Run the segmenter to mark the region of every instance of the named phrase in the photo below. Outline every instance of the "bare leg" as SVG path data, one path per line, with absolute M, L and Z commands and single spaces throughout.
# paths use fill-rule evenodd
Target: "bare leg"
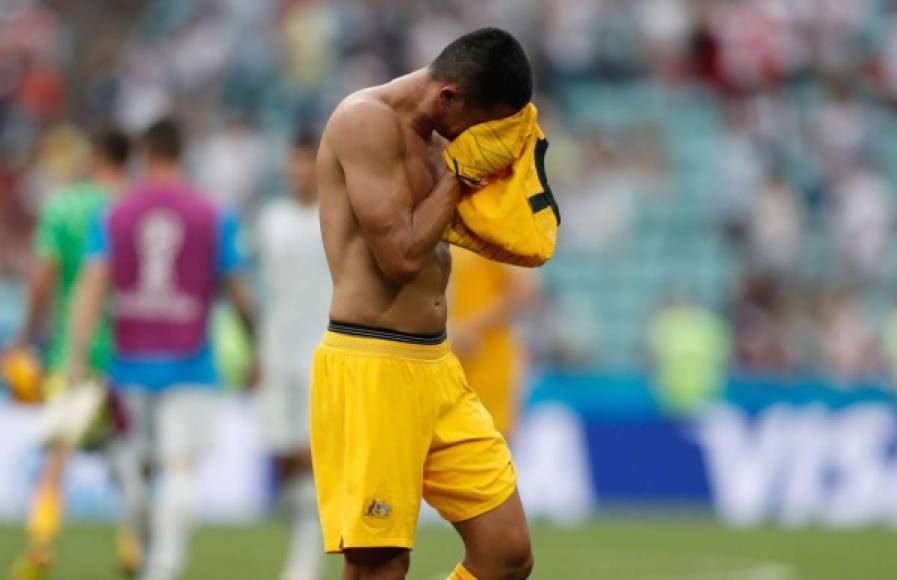
M 533 558 L 529 533 L 523 508 L 516 490 L 511 497 L 498 507 L 486 513 L 466 521 L 454 523 L 455 528 L 461 536 L 465 546 L 464 568 L 478 580 L 523 580 L 528 578 L 533 566 Z
M 410 554 L 407 549 L 399 548 L 362 548 L 344 550 L 345 563 L 343 573 L 342 580 L 404 580 L 410 565 Z
M 62 525 L 63 511 L 62 487 L 64 471 L 70 452 L 67 446 L 57 443 L 49 446 L 46 452 L 46 458 L 28 516 L 27 527 L 29 545 L 25 553 L 13 565 L 9 578 L 15 580 L 24 580 L 42 577 L 53 561 L 53 543 L 60 531 Z
M 279 455 L 274 457 L 276 475 L 280 483 L 285 483 L 295 476 L 303 474 L 310 473 L 312 469 L 311 451 L 310 447 L 304 447 L 291 454 Z
M 33 543 L 40 544 L 47 544 L 53 541 L 58 534 L 62 524 L 62 484 L 65 466 L 70 453 L 69 449 L 65 445 L 55 444 L 48 448 L 46 461 L 38 487 L 37 494 L 29 518 L 29 534 Z

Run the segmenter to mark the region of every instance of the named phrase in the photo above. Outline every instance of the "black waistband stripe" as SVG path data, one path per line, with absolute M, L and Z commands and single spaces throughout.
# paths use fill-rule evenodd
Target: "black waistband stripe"
M 334 321 L 330 321 L 328 325 L 328 331 L 351 336 L 370 338 L 413 344 L 430 345 L 438 345 L 445 341 L 447 336 L 445 330 L 441 333 L 425 335 L 367 326 L 357 324 Z

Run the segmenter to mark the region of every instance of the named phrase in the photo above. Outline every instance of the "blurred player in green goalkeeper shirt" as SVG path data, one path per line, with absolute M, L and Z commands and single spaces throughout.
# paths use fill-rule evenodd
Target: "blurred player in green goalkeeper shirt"
M 47 404 L 43 416 L 60 411 L 60 406 L 52 403 L 67 392 L 63 369 L 68 354 L 69 316 L 70 304 L 82 265 L 82 257 L 90 225 L 127 182 L 127 164 L 130 152 L 129 139 L 119 131 L 111 130 L 98 135 L 94 140 L 91 173 L 88 179 L 54 192 L 41 211 L 35 237 L 36 264 L 29 281 L 24 322 L 6 357 L 19 356 L 36 342 L 48 317 L 52 319 L 45 361 L 46 372 L 41 385 L 42 398 Z M 28 546 L 22 557 L 14 564 L 11 577 L 16 580 L 43 578 L 53 559 L 53 544 L 61 529 L 63 517 L 62 479 L 66 461 L 77 444 L 46 427 L 53 421 L 43 420 L 42 436 L 46 449 L 46 458 L 36 485 L 27 519 Z M 105 323 L 98 328 L 91 347 L 90 365 L 94 374 L 103 374 L 111 357 L 110 327 Z M 126 568 L 137 567 L 139 555 L 128 549 L 128 534 L 122 534 L 120 549 L 121 564 Z

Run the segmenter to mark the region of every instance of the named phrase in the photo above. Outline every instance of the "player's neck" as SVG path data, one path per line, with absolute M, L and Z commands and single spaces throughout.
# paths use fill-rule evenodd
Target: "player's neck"
M 182 172 L 179 164 L 159 161 L 152 161 L 147 164 L 145 177 L 148 182 L 164 184 L 180 182 L 182 178 Z
M 125 186 L 127 179 L 126 173 L 122 171 L 106 170 L 100 170 L 95 173 L 94 181 L 99 184 L 112 193 L 117 193 Z
M 427 68 L 423 68 L 393 80 L 387 87 L 389 101 L 395 111 L 409 123 L 415 132 L 425 139 L 429 139 L 434 130 L 434 124 L 429 109 L 430 98 L 428 94 L 431 82 L 431 78 Z

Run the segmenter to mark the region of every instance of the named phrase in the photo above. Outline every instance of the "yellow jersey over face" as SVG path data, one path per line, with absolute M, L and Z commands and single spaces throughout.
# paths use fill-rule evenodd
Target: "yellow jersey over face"
M 538 267 L 551 258 L 555 251 L 560 212 L 547 181 L 544 163 L 548 143 L 538 124 L 536 107 L 531 103 L 514 115 L 470 127 L 447 146 L 442 156 L 447 166 L 464 183 L 474 188 L 474 192 L 459 201 L 455 217 L 442 238 L 453 245 L 465 248 L 492 260 L 519 266 Z

